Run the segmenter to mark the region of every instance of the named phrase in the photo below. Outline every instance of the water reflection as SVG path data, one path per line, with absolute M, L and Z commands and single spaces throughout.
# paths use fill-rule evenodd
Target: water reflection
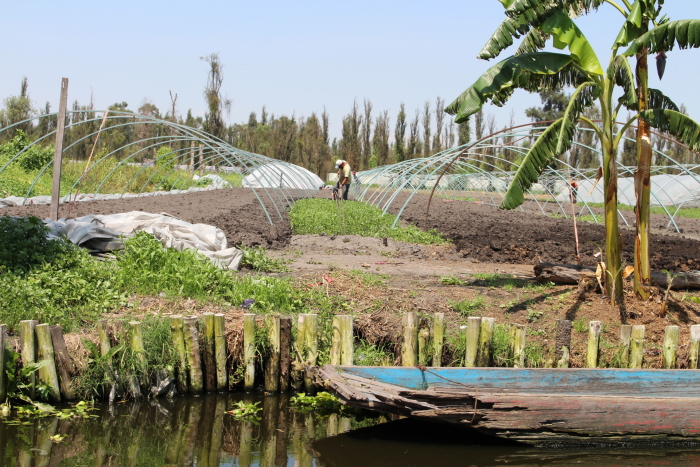
M 97 418 L 74 421 L 53 418 L 39 420 L 25 426 L 10 426 L 0 422 L 0 466 L 42 467 L 59 466 L 265 466 L 324 467 L 449 466 L 467 465 L 484 466 L 591 465 L 614 466 L 639 466 L 646 465 L 673 466 L 700 465 L 700 448 L 666 448 L 638 447 L 626 449 L 537 449 L 503 444 L 459 427 L 421 423 L 411 420 L 359 420 L 335 416 L 319 417 L 311 413 L 298 413 L 291 408 L 288 396 L 256 397 L 238 394 L 228 394 L 124 404 L 101 408 Z M 261 402 L 263 417 L 259 423 L 237 421 L 223 413 L 241 399 L 247 403 Z M 55 435 L 66 436 L 62 442 L 56 444 L 52 439 Z
M 316 465 L 310 446 L 312 441 L 378 422 L 374 420 L 359 421 L 333 415 L 319 418 L 312 413 L 298 413 L 290 407 L 288 396 L 255 397 L 238 394 L 229 394 L 178 399 L 174 401 L 160 400 L 141 403 L 126 403 L 100 409 L 97 418 L 77 420 L 42 419 L 26 426 L 10 426 L 0 422 L 0 466 L 193 466 L 309 466 Z M 241 422 L 224 413 L 240 400 L 248 403 L 261 402 L 263 418 L 258 422 Z M 54 443 L 51 438 L 56 435 L 66 436 L 60 443 Z

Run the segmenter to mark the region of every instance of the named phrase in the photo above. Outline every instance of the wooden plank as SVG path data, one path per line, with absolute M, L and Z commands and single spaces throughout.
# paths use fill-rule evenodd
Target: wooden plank
M 278 316 L 268 315 L 266 318 L 266 325 L 267 333 L 270 345 L 269 352 L 264 371 L 264 384 L 266 392 L 275 392 L 279 391 L 279 372 L 280 350 L 280 320 Z
M 225 314 L 215 314 L 214 321 L 215 360 L 216 365 L 217 385 L 217 390 L 220 392 L 226 391 L 228 387 L 227 358 L 227 348 L 225 324 Z
M 247 392 L 253 390 L 255 381 L 255 333 L 256 329 L 255 314 L 245 313 L 244 316 L 244 363 L 244 387 Z
M 36 320 L 22 320 L 20 323 L 20 352 L 22 360 L 22 364 L 26 366 L 37 363 L 37 348 L 35 332 L 35 328 L 38 323 Z M 35 395 L 36 372 L 32 372 L 29 376 L 28 379 L 30 398 L 34 399 Z
M 433 344 L 434 350 L 432 362 L 432 366 L 437 367 L 442 366 L 442 359 L 444 344 L 445 320 L 445 313 L 435 313 L 433 321 Z
M 663 359 L 663 367 L 666 369 L 676 368 L 677 352 L 679 336 L 679 326 L 665 326 L 665 332 L 662 351 Z
M 292 335 L 291 331 L 292 321 L 291 317 L 282 317 L 280 320 L 280 392 L 288 391 L 290 386 L 291 372 L 291 351 Z
M 217 370 L 215 358 L 214 317 L 214 313 L 209 312 L 203 314 L 199 317 L 201 334 L 200 349 L 202 358 L 204 389 L 208 392 L 217 391 Z
M 602 324 L 600 321 L 591 321 L 589 324 L 589 330 L 587 350 L 587 368 L 596 368 L 598 364 L 599 347 L 600 335 Z
M 632 330 L 632 325 L 620 325 L 620 346 L 619 350 L 620 358 L 620 364 L 621 368 L 625 368 L 629 367 L 630 349 Z
M 402 332 L 403 340 L 401 348 L 401 366 L 415 366 L 417 362 L 417 335 L 418 331 L 417 320 L 417 316 L 415 312 L 409 312 L 402 315 Z
M 630 368 L 637 369 L 641 368 L 643 363 L 645 325 L 633 325 L 632 329 L 630 347 Z
M 40 324 L 35 327 L 37 346 L 37 359 L 41 366 L 38 371 L 39 378 L 44 384 L 48 385 L 50 389 L 48 397 L 50 401 L 56 403 L 61 401 L 60 386 L 55 361 L 55 356 L 52 343 L 50 330 L 48 324 Z
M 534 268 L 536 279 L 541 282 L 553 282 L 561 284 L 576 284 L 582 280 L 595 280 L 595 268 L 569 264 L 538 263 Z M 669 287 L 669 278 L 671 282 L 671 290 L 700 289 L 700 273 L 691 272 L 675 273 L 668 274 L 661 271 L 650 271 L 650 278 L 651 284 L 665 290 Z
M 557 368 L 568 368 L 570 364 L 571 328 L 571 320 L 557 320 L 556 345 L 555 354 L 556 364 Z

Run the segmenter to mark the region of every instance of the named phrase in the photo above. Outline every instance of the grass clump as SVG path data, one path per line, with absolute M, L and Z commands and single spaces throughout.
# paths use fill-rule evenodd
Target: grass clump
M 434 230 L 426 232 L 410 225 L 392 229 L 396 216 L 384 213 L 378 208 L 356 201 L 334 202 L 327 199 L 304 199 L 296 202 L 289 213 L 289 217 L 293 232 L 298 235 L 310 234 L 345 235 L 357 235 L 367 237 L 388 237 L 398 241 L 422 244 L 444 244 L 449 242 Z
M 362 339 L 355 344 L 353 360 L 355 365 L 362 366 L 391 366 L 394 360 L 394 354 L 387 346 L 371 344 Z
M 457 312 L 466 317 L 470 317 L 476 312 L 483 309 L 485 306 L 485 301 L 482 296 L 478 296 L 472 299 L 466 299 L 455 301 L 449 301 L 450 306 Z

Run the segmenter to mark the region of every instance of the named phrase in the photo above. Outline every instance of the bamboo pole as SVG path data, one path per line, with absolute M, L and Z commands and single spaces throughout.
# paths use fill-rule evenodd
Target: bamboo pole
M 183 329 L 186 349 L 187 367 L 189 378 L 189 388 L 192 393 L 200 395 L 203 391 L 203 384 L 201 363 L 197 323 L 197 317 L 188 317 L 183 319 L 184 328 Z
M 39 379 L 50 388 L 48 399 L 53 402 L 60 402 L 61 398 L 59 381 L 55 363 L 54 353 L 49 325 L 47 324 L 40 324 L 35 326 L 36 339 L 37 343 L 37 359 L 41 365 L 38 371 Z
M 526 327 L 525 325 L 515 324 L 510 328 L 510 341 L 511 353 L 513 360 L 513 368 L 521 368 L 525 367 L 525 355 Z
M 675 369 L 677 361 L 677 352 L 679 336 L 679 326 L 666 326 L 665 331 L 663 347 L 663 365 L 665 369 Z
M 309 314 L 306 316 L 305 323 L 306 329 L 304 334 L 306 353 L 305 357 L 306 365 L 311 366 L 315 366 L 317 363 L 318 349 L 318 323 L 317 314 Z M 304 374 L 304 384 L 307 392 L 313 392 L 315 389 L 311 376 L 305 369 Z
M 36 345 L 35 328 L 38 322 L 34 320 L 22 320 L 20 323 L 20 342 L 22 362 L 25 367 L 32 364 L 36 363 L 37 359 L 36 354 Z M 32 372 L 29 376 L 29 384 L 30 398 L 35 399 L 36 372 Z
M 200 344 L 200 348 L 202 356 L 204 383 L 205 391 L 209 392 L 217 390 L 217 380 L 215 358 L 214 325 L 214 313 L 205 313 L 199 317 L 202 340 Z
M 104 356 L 110 351 L 111 347 L 108 331 L 108 322 L 105 320 L 97 320 L 97 326 L 99 339 L 100 351 L 101 356 Z
M 2 324 L 0 327 L 0 403 L 3 403 L 6 399 L 7 394 L 6 385 L 7 385 L 6 378 L 5 368 L 6 356 L 6 325 Z
M 630 368 L 641 368 L 643 363 L 644 342 L 645 326 L 643 325 L 633 325 L 632 329 L 630 345 Z
M 484 317 L 481 318 L 479 338 L 479 346 L 477 356 L 476 366 L 481 367 L 489 367 L 491 364 L 493 335 L 495 326 L 495 318 Z
M 341 341 L 340 322 L 339 315 L 333 316 L 332 325 L 331 347 L 330 354 L 330 365 L 341 365 L 341 346 L 340 339 Z
M 430 329 L 424 326 L 420 327 L 418 335 L 418 363 L 423 366 L 428 365 L 428 358 L 432 356 L 429 348 L 430 340 Z
M 55 355 L 56 364 L 62 397 L 70 402 L 76 398 L 76 394 L 72 386 L 72 382 L 71 375 L 74 371 L 73 365 L 68 352 L 62 330 L 60 325 L 50 326 L 50 332 Z
M 632 325 L 620 325 L 620 344 L 619 353 L 620 367 L 625 368 L 629 367 L 630 351 L 630 346 L 632 330 Z
M 558 368 L 569 368 L 570 364 L 571 329 L 571 320 L 557 320 L 556 347 L 555 351 L 556 367 Z
M 401 352 L 401 362 L 402 366 L 416 366 L 417 348 L 416 343 L 418 330 L 417 325 L 417 317 L 415 312 L 409 312 L 402 315 L 403 342 Z
M 183 329 L 184 321 L 182 315 L 172 315 L 169 320 L 170 324 L 173 347 L 176 353 L 178 360 L 178 371 L 176 376 L 177 390 L 182 394 L 186 394 L 188 391 L 187 376 L 187 362 L 185 341 Z
M 244 313 L 244 388 L 246 391 L 250 391 L 254 389 L 255 377 L 255 333 L 256 329 L 255 314 L 249 313 Z
M 214 329 L 215 355 L 217 382 L 217 390 L 221 392 L 228 390 L 227 362 L 227 347 L 225 325 L 225 314 L 215 314 L 214 319 Z
M 265 391 L 270 392 L 278 392 L 280 379 L 279 376 L 280 349 L 280 317 L 269 314 L 266 319 L 267 334 L 270 346 L 269 353 L 266 363 L 264 374 L 264 381 Z
M 587 350 L 587 368 L 596 368 L 598 364 L 600 335 L 602 324 L 600 321 L 591 321 L 589 324 L 589 332 Z
M 481 325 L 481 317 L 469 317 L 466 332 L 466 341 L 465 364 L 466 367 L 475 367 L 478 354 L 479 337 Z
M 445 328 L 444 313 L 434 313 L 433 330 L 433 355 L 432 366 L 437 367 L 442 366 L 442 357 L 444 345 L 444 334 Z
M 291 354 L 292 334 L 291 330 L 292 320 L 290 317 L 281 317 L 280 322 L 280 391 L 288 391 L 290 386 L 291 370 Z
M 689 369 L 698 369 L 698 357 L 700 353 L 700 325 L 691 325 L 690 328 L 690 338 L 689 361 Z

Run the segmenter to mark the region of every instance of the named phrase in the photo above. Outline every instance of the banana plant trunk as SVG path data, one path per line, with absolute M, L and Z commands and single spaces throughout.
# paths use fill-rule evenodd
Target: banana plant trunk
M 617 149 L 615 144 L 614 123 L 614 118 L 611 111 L 612 107 L 612 91 L 613 83 L 609 80 L 605 80 L 603 85 L 604 89 L 601 101 L 603 120 L 602 144 L 603 154 L 603 171 L 605 198 L 605 204 L 604 208 L 605 216 L 606 244 L 605 256 L 606 260 L 606 273 L 605 282 L 606 292 L 614 306 L 622 303 L 623 297 L 621 266 L 621 240 L 619 235 L 617 205 L 618 177 L 616 161 L 616 155 Z
M 648 300 L 650 293 L 649 227 L 650 213 L 650 172 L 652 153 L 649 124 L 640 117 L 638 119 L 637 142 L 637 154 L 638 164 L 634 179 L 636 199 L 636 230 L 634 260 L 634 288 L 637 295 L 644 300 Z M 636 78 L 637 78 L 638 109 L 640 113 L 647 109 L 648 85 L 647 51 L 645 47 L 637 56 Z

